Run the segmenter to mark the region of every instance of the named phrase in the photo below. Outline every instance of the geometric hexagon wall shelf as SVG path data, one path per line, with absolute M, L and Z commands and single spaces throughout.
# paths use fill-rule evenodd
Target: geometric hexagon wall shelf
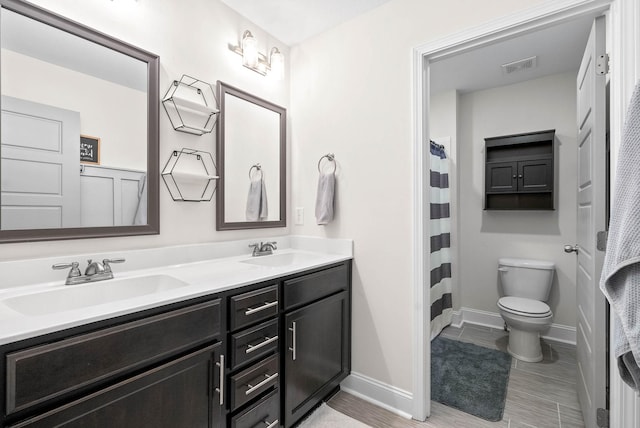
M 194 78 L 184 74 L 179 81 L 174 80 L 163 98 L 162 103 L 172 125 L 175 130 L 197 135 L 202 135 L 206 133 L 211 133 L 216 123 L 219 111 L 218 106 L 217 99 L 212 85 L 208 83 Z
M 211 154 L 207 152 L 184 148 L 180 151 L 173 151 L 161 174 L 164 181 L 174 201 L 190 201 L 194 202 L 207 201 L 211 200 L 217 187 L 217 170 Z

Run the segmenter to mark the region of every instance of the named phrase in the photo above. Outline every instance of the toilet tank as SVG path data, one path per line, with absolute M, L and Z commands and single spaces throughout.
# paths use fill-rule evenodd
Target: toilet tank
M 508 258 L 500 258 L 498 261 L 498 269 L 503 291 L 505 296 L 511 296 L 527 298 L 541 301 L 545 301 L 548 299 L 553 280 L 555 267 L 554 262 L 539 260 Z

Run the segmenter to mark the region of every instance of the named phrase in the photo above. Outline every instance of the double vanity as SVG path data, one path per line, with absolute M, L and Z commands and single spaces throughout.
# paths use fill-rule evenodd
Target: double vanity
M 295 237 L 277 238 L 279 249 L 271 255 L 251 256 L 247 241 L 125 252 L 126 263 L 113 266 L 115 279 L 64 286 L 64 279 L 8 288 L 0 292 L 0 346 L 5 386 L 1 389 L 2 427 L 49 427 L 53 426 L 88 427 L 263 427 L 292 426 L 335 390 L 350 370 L 351 241 Z M 0 263 L 0 272 L 5 278 L 22 269 L 25 263 L 64 262 L 55 258 Z M 92 255 L 94 259 L 117 257 L 113 254 Z M 163 259 L 174 259 L 175 264 L 166 264 Z

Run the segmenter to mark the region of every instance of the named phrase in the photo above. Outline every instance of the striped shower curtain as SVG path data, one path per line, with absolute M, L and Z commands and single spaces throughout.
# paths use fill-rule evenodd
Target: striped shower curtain
M 451 224 L 450 219 L 449 168 L 449 163 L 443 147 L 431 141 L 430 146 L 430 225 L 429 229 L 430 247 L 431 252 L 427 266 L 430 266 L 431 326 L 431 341 L 441 332 L 441 330 L 451 323 L 452 311 L 450 237 Z

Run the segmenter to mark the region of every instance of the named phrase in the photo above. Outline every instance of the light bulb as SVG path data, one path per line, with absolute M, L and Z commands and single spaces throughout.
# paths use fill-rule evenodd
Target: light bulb
M 271 49 L 270 60 L 271 75 L 278 80 L 283 80 L 284 76 L 284 55 L 280 52 L 278 48 L 275 47 Z
M 247 29 L 243 35 L 242 43 L 242 47 L 243 65 L 252 69 L 257 67 L 258 63 L 258 58 L 257 41 Z

